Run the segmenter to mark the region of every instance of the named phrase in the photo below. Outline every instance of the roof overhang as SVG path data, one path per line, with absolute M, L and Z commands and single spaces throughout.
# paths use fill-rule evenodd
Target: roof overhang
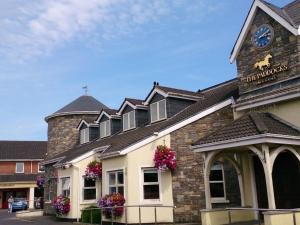
M 19 159 L 16 158 L 12 159 L 0 159 L 0 162 L 7 162 L 11 161 L 16 162 L 29 161 L 36 162 L 34 161 L 40 162 L 38 161 L 42 161 L 45 159 Z
M 40 165 L 47 165 L 56 163 L 64 159 L 66 157 L 64 156 L 60 157 L 54 158 L 53 159 L 47 160 L 41 162 Z
M 281 135 L 277 134 L 272 134 L 266 133 L 268 134 L 263 134 L 259 135 L 251 136 L 223 141 L 205 144 L 197 145 L 192 146 L 193 151 L 196 152 L 205 152 L 218 150 L 225 149 L 235 148 L 252 145 L 259 144 L 281 144 L 292 145 L 296 145 L 300 146 L 300 137 L 298 136 Z
M 259 0 L 254 0 L 246 19 L 237 39 L 233 49 L 232 50 L 230 58 L 230 63 L 233 63 L 238 55 L 242 45 L 247 35 L 252 23 L 258 9 L 262 10 L 279 23 L 293 34 L 296 35 L 294 36 L 300 35 L 300 25 L 299 27 L 295 27 L 290 24 L 290 23 L 280 16 L 265 4 Z
M 119 115 L 121 115 L 123 111 L 126 107 L 127 106 L 129 106 L 135 110 L 136 109 L 138 109 L 147 110 L 147 106 L 145 105 L 135 105 L 133 104 L 129 101 L 125 99 L 122 104 L 118 112 L 116 113 Z
M 109 148 L 110 147 L 108 144 L 107 146 L 103 146 L 96 148 L 92 149 L 92 150 L 85 153 L 81 155 L 67 161 L 62 163 L 58 162 L 53 166 L 56 168 L 61 168 L 66 166 L 70 166 L 87 158 L 94 155 L 94 154 L 98 153 L 103 152 Z
M 49 119 L 60 116 L 78 115 L 96 115 L 100 113 L 100 111 L 73 111 L 71 112 L 65 112 L 59 113 L 55 113 L 46 117 L 45 116 L 45 121 L 48 122 L 49 120 Z
M 247 109 L 253 108 L 265 105 L 267 105 L 278 102 L 285 101 L 293 99 L 298 98 L 300 97 L 299 89 L 297 89 L 292 93 L 279 94 L 268 96 L 263 98 L 259 98 L 259 97 L 253 100 L 246 101 L 242 103 L 238 103 L 238 101 L 234 106 L 235 110 L 237 111 L 241 111 Z
M 188 100 L 197 101 L 202 98 L 199 96 L 195 96 L 183 94 L 179 94 L 171 92 L 165 92 L 161 90 L 157 87 L 155 87 L 150 93 L 146 99 L 145 98 L 144 105 L 149 105 L 149 104 L 151 100 L 154 96 L 154 95 L 158 93 L 159 94 L 166 98 L 169 97 L 175 98 Z

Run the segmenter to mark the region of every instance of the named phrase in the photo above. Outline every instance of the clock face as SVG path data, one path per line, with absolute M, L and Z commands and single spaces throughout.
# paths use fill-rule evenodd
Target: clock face
M 261 48 L 265 47 L 270 44 L 273 38 L 274 34 L 272 27 L 271 27 L 268 25 L 264 24 L 259 27 L 258 28 L 255 32 L 254 36 L 253 37 L 253 43 L 254 43 L 256 47 Z

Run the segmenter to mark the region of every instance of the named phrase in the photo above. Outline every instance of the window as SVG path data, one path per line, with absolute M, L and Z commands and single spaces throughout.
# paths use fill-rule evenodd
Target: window
M 123 115 L 123 129 L 124 131 L 135 128 L 135 112 L 133 109 L 133 111 L 126 113 Z
M 96 198 L 96 181 L 91 179 L 84 179 L 83 196 L 83 200 L 95 200 Z
M 38 164 L 38 172 L 40 173 L 45 172 L 45 169 L 43 164 L 42 166 L 39 162 Z
M 216 200 L 225 200 L 226 198 L 225 193 L 225 189 L 224 172 L 223 165 L 219 163 L 215 163 L 211 168 L 209 180 L 210 186 L 211 198 L 215 199 Z
M 124 176 L 123 171 L 113 171 L 108 173 L 108 177 L 109 183 L 108 181 L 109 189 L 109 194 L 118 193 L 124 195 Z
M 157 169 L 149 168 L 142 170 L 143 174 L 143 199 L 146 200 L 159 200 L 160 198 L 160 194 L 159 175 Z
M 16 173 L 24 173 L 24 163 L 17 162 L 16 165 Z
M 80 144 L 83 144 L 89 142 L 89 128 L 85 128 L 81 130 L 80 131 Z
M 64 177 L 66 178 L 61 178 L 61 194 L 67 197 L 70 197 L 70 177 Z
M 151 118 L 151 122 L 154 122 L 165 119 L 167 117 L 166 114 L 166 101 L 165 99 L 151 104 L 150 103 Z
M 101 122 L 100 125 L 100 138 L 103 138 L 109 136 L 111 133 L 110 125 L 110 121 L 108 119 L 107 121 Z

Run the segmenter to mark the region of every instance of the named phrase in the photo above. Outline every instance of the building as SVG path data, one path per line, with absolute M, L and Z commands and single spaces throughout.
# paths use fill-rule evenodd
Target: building
M 263 214 L 265 224 L 298 224 L 299 212 L 294 214 L 290 211 L 279 212 L 275 209 L 294 209 L 300 207 L 300 147 L 300 47 L 300 1 L 296 0 L 281 8 L 260 0 L 255 0 L 251 8 L 234 47 L 230 58 L 231 62 L 236 61 L 239 81 L 239 96 L 233 106 L 234 121 L 217 131 L 195 142 L 193 148 L 195 152 L 199 153 L 205 157 L 205 175 L 206 209 L 202 213 L 202 223 L 207 224 L 221 224 L 214 219 L 218 215 L 220 220 L 229 222 L 228 210 L 215 211 L 213 204 L 210 170 L 214 163 L 228 158 L 236 169 L 239 182 L 239 187 L 242 207 L 248 206 L 252 208 L 264 208 L 270 211 Z M 260 218 L 254 210 L 248 209 L 233 213 L 237 216 L 241 216 L 240 220 L 251 220 Z
M 102 104 L 96 104 L 95 108 L 81 100 L 69 109 L 46 118 L 49 126 L 49 140 L 53 140 L 44 164 L 49 181 L 44 189 L 49 202 L 58 194 L 67 195 L 71 201 L 71 211 L 63 217 L 71 219 L 80 218 L 81 210 L 88 206 L 96 204 L 100 196 L 116 192 L 125 196 L 126 201 L 125 206 L 141 206 L 128 208 L 117 222 L 125 223 L 184 222 L 200 222 L 200 217 L 204 225 L 219 225 L 231 222 L 259 220 L 263 215 L 256 213 L 255 208 L 264 208 L 264 222 L 269 225 L 282 224 L 292 224 L 293 218 L 299 216 L 288 211 L 279 213 L 276 209 L 291 209 L 300 207 L 300 175 L 299 171 L 300 119 L 300 37 L 300 0 L 296 0 L 282 8 L 277 7 L 262 0 L 255 0 L 251 8 L 234 47 L 230 58 L 231 62 L 236 61 L 238 74 L 237 78 L 199 91 L 190 91 L 161 86 L 156 82 L 144 100 L 125 98 L 119 109 L 109 109 Z M 166 145 L 176 152 L 177 168 L 173 171 L 161 172 L 154 167 L 153 156 L 158 145 Z M 100 161 L 102 165 L 102 179 L 92 183 L 87 182 L 84 175 L 88 163 L 94 160 Z M 238 211 L 227 207 L 240 207 Z M 150 173 L 152 180 L 146 180 Z M 51 213 L 51 209 L 47 207 L 46 212 Z
M 42 194 L 37 187 L 36 183 L 36 179 L 38 175 L 44 173 L 43 167 L 41 167 L 40 162 L 44 160 L 47 149 L 47 142 L 43 141 L 0 141 L 0 208 L 5 209 L 9 206 L 7 201 L 10 195 L 13 195 L 14 198 L 26 198 L 29 202 L 29 208 L 34 208 L 34 197 L 42 197 Z
M 233 79 L 201 91 L 195 92 L 161 86 L 156 83 L 144 100 L 126 98 L 118 110 L 104 108 L 93 121 L 82 120 L 77 127 L 78 138 L 77 145 L 69 150 L 46 159 L 44 163 L 47 169 L 46 176 L 51 177 L 54 172 L 58 180 L 46 188 L 46 193 L 51 189 L 59 194 L 67 193 L 71 200 L 72 209 L 66 218 L 80 218 L 80 210 L 91 204 L 96 204 L 99 197 L 116 191 L 124 195 L 128 206 L 137 205 L 148 206 L 152 204 L 170 206 L 176 205 L 175 214 L 177 221 L 199 221 L 198 210 L 204 207 L 203 195 L 205 189 L 199 189 L 202 175 L 196 165 L 202 165 L 202 158 L 194 154 L 190 149 L 190 144 L 206 134 L 210 131 L 214 131 L 233 120 L 231 107 L 232 97 L 237 95 L 237 80 Z M 168 172 L 160 173 L 154 166 L 153 158 L 155 150 L 158 145 L 167 145 L 177 152 L 177 169 L 172 173 Z M 85 195 L 85 180 L 84 175 L 87 165 L 94 159 L 100 160 L 102 164 L 103 176 L 102 181 L 98 181 L 93 184 L 94 193 L 92 197 Z M 154 199 L 148 198 L 144 199 L 145 190 L 141 180 L 144 173 L 151 173 L 157 177 L 156 186 L 156 193 L 152 193 Z M 160 221 L 169 222 L 173 221 L 173 207 L 160 210 L 161 214 L 157 216 Z M 138 223 L 137 208 L 131 208 L 126 212 L 128 223 Z M 150 222 L 154 219 L 153 208 L 142 209 L 142 220 Z M 96 129 L 101 132 L 95 140 L 90 140 Z M 119 176 L 121 180 L 113 185 L 111 179 L 115 176 Z M 68 187 L 64 185 L 67 181 Z

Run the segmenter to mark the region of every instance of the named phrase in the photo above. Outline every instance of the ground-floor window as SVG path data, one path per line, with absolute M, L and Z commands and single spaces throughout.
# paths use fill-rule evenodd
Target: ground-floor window
M 83 196 L 83 200 L 95 200 L 96 198 L 96 180 L 90 179 L 88 179 L 84 178 Z
M 153 168 L 144 168 L 142 169 L 143 183 L 143 199 L 146 200 L 159 200 L 160 198 L 160 191 L 159 174 L 157 169 Z
M 225 186 L 224 171 L 223 164 L 219 163 L 215 163 L 211 168 L 209 180 L 210 186 L 210 191 L 212 200 L 226 200 L 225 191 Z
M 63 177 L 65 178 L 61 178 L 61 185 L 62 195 L 67 196 L 65 197 L 70 197 L 70 177 Z
M 47 199 L 48 201 L 52 201 L 54 196 L 54 189 L 53 191 L 54 180 L 50 178 L 48 181 L 48 186 Z
M 119 193 L 123 195 L 124 195 L 124 174 L 122 170 L 117 170 L 119 171 L 112 171 L 108 172 L 108 180 L 109 190 L 109 194 Z

